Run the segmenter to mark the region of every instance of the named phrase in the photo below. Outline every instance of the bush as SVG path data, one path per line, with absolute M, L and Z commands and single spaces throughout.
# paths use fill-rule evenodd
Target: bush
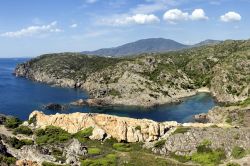
M 189 131 L 191 128 L 187 127 L 178 127 L 173 133 L 173 134 L 177 134 L 182 133 L 183 134 Z
M 93 127 L 90 127 L 85 129 L 81 131 L 80 131 L 73 135 L 73 137 L 79 140 L 79 142 L 83 143 L 86 142 L 86 138 L 88 138 L 92 135 L 93 131 Z
M 32 130 L 28 127 L 26 126 L 21 126 L 17 127 L 14 131 L 14 134 L 21 134 L 28 135 L 28 136 L 33 134 Z
M 131 151 L 131 148 L 129 144 L 123 143 L 115 143 L 114 145 L 113 143 L 113 148 L 116 150 L 120 151 L 125 152 Z
M 14 157 L 10 157 L 4 156 L 0 154 L 0 166 L 1 164 L 14 165 L 16 163 L 16 159 Z
M 71 140 L 71 134 L 64 130 L 60 128 L 52 126 L 49 126 L 44 129 L 40 129 L 35 132 L 36 138 L 36 143 L 39 144 L 45 144 L 62 143 L 68 141 L 70 138 Z
M 154 145 L 155 148 L 162 148 L 165 144 L 166 140 L 162 139 L 164 140 L 157 141 Z
M 235 146 L 232 151 L 232 156 L 237 159 L 239 159 L 245 156 L 246 154 L 246 153 L 245 149 L 241 147 Z
M 30 140 L 24 139 L 20 140 L 15 137 L 11 137 L 7 139 L 7 143 L 13 147 L 13 148 L 20 149 L 22 146 L 27 145 L 33 145 L 34 144 L 32 140 Z
M 68 165 L 64 165 L 56 164 L 48 162 L 44 162 L 43 161 L 42 166 L 70 166 Z
M 211 152 L 199 153 L 198 152 L 193 154 L 191 157 L 192 161 L 196 162 L 202 165 L 217 165 L 219 164 L 221 160 L 225 159 L 225 152 L 223 150 L 219 149 Z
M 137 130 L 141 131 L 141 126 L 137 126 L 136 125 L 135 130 Z
M 115 154 L 109 154 L 104 157 L 95 159 L 88 159 L 84 160 L 81 162 L 81 166 L 113 166 L 117 165 L 116 162 L 117 158 Z
M 10 128 L 13 129 L 18 127 L 22 122 L 21 120 L 15 117 L 7 117 L 6 122 L 5 120 L 4 125 L 6 128 Z
M 229 164 L 228 162 L 226 166 L 240 166 L 240 164 L 234 162 L 230 162 Z
M 203 153 L 212 152 L 212 149 L 210 148 L 211 142 L 210 140 L 203 140 L 201 144 L 198 146 L 197 147 L 197 152 L 199 153 Z
M 88 150 L 88 154 L 93 155 L 99 155 L 101 153 L 101 149 L 97 148 L 89 148 Z
M 186 156 L 176 155 L 175 153 L 171 153 L 170 156 L 171 157 L 178 161 L 183 163 L 187 162 L 191 160 L 191 157 L 190 156 Z

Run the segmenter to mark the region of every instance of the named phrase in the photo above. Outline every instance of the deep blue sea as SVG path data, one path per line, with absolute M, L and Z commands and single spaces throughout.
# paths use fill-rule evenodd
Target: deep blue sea
M 67 104 L 78 99 L 85 99 L 88 97 L 85 92 L 79 90 L 55 87 L 35 82 L 22 78 L 17 78 L 12 74 L 16 65 L 23 62 L 27 61 L 29 59 L 0 59 L 0 114 L 3 114 L 16 116 L 24 120 L 26 120 L 31 112 L 34 110 L 38 110 L 43 111 L 47 114 L 54 114 L 58 112 L 50 110 L 42 110 L 42 106 L 46 104 L 51 103 Z M 168 104 L 147 109 L 143 108 L 135 107 L 105 107 L 101 108 L 75 107 L 71 107 L 62 113 L 83 112 L 92 112 L 116 115 L 129 117 L 136 118 L 144 118 L 151 119 L 157 121 L 168 121 L 172 120 L 180 122 L 184 122 L 191 121 L 193 115 L 201 113 L 206 112 L 216 105 L 216 103 L 210 95 L 206 93 L 200 93 L 195 96 L 189 97 L 185 99 L 182 103 L 176 104 Z

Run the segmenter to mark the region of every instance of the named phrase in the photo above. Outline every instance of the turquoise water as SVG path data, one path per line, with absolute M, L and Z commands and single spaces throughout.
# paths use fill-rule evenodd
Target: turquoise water
M 35 82 L 22 78 L 17 78 L 12 74 L 16 65 L 22 62 L 27 61 L 27 59 L 0 59 L 0 114 L 3 114 L 16 116 L 24 120 L 28 118 L 29 114 L 34 110 L 41 110 L 48 114 L 54 114 L 58 112 L 50 110 L 42 110 L 42 106 L 49 103 L 54 103 L 65 104 L 69 103 L 78 99 L 85 99 L 89 97 L 84 92 L 79 90 L 55 87 Z M 193 115 L 201 113 L 206 112 L 216 105 L 216 103 L 210 95 L 206 93 L 200 93 L 195 96 L 189 97 L 185 99 L 182 103 L 174 104 L 168 104 L 150 108 L 128 107 L 104 107 L 100 108 L 76 107 L 71 107 L 62 113 L 83 112 L 92 112 L 116 115 L 130 117 L 139 119 L 144 118 L 151 119 L 157 121 L 167 121 L 172 120 L 180 122 L 184 122 L 191 121 Z

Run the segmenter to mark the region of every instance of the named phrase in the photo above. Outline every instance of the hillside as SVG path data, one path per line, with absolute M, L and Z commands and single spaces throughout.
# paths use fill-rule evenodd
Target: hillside
M 188 45 L 182 44 L 170 39 L 158 38 L 150 38 L 148 39 L 144 39 L 122 45 L 117 47 L 109 48 L 105 48 L 94 51 L 86 51 L 82 52 L 83 54 L 90 55 L 107 56 L 118 57 L 132 55 L 136 55 L 144 53 L 160 53 L 164 52 L 181 50 L 182 49 L 196 47 L 205 45 L 216 44 L 220 42 L 221 41 L 215 40 L 206 40 L 196 44 L 192 45 Z
M 64 87 L 80 88 L 86 90 L 92 98 L 104 101 L 105 104 L 119 104 L 149 106 L 178 101 L 180 98 L 193 95 L 197 92 L 199 88 L 208 87 L 211 92 L 219 102 L 232 103 L 244 100 L 249 97 L 250 90 L 250 41 L 234 41 L 230 40 L 214 45 L 209 45 L 177 51 L 165 53 L 159 53 L 155 55 L 145 54 L 136 57 L 118 58 L 109 58 L 93 56 L 89 56 L 75 53 L 66 53 L 46 55 L 41 56 L 16 67 L 16 75 L 28 78 L 37 81 Z
M 178 50 L 189 47 L 188 46 L 177 42 L 173 40 L 160 38 L 151 38 L 149 39 L 145 39 L 139 40 L 135 42 L 130 43 L 120 46 L 112 48 L 107 48 L 101 49 L 94 51 L 86 51 L 81 53 L 91 55 L 110 56 L 122 56 L 138 54 L 144 53 L 157 52 L 163 52 L 177 50 Z

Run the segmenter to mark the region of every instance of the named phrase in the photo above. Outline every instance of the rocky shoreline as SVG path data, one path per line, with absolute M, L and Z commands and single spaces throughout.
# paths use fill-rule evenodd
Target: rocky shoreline
M 142 144 L 143 148 L 150 150 L 155 155 L 160 154 L 167 158 L 191 156 L 199 152 L 199 148 L 205 141 L 210 150 L 224 149 L 226 161 L 231 160 L 236 146 L 246 150 L 250 149 L 250 129 L 248 125 L 249 119 L 246 119 L 250 113 L 250 107 L 245 107 L 233 106 L 231 107 L 217 107 L 202 116 L 197 116 L 196 118 L 206 117 L 206 123 L 185 123 L 183 124 L 175 122 L 157 122 L 145 119 L 135 119 L 102 114 L 94 114 L 81 113 L 65 114 L 45 115 L 43 112 L 35 111 L 31 113 L 28 121 L 22 123 L 21 126 L 28 128 L 36 133 L 40 130 L 46 130 L 52 126 L 56 127 L 52 130 L 57 130 L 61 129 L 65 132 L 77 139 L 71 139 L 61 145 L 57 143 L 53 145 L 40 146 L 38 140 L 43 141 L 45 137 L 42 140 L 38 139 L 39 135 L 27 136 L 20 134 L 15 135 L 8 129 L 0 125 L 1 136 L 0 147 L 0 155 L 5 155 L 12 156 L 18 159 L 17 166 L 32 165 L 40 165 L 44 162 L 50 162 L 56 164 L 62 164 L 66 162 L 71 165 L 80 165 L 80 160 L 79 156 L 89 156 L 88 151 L 93 144 L 89 145 L 85 139 L 96 141 L 93 145 L 98 145 L 98 142 L 102 143 L 108 142 L 113 139 L 125 143 L 129 146 L 137 143 Z M 35 144 L 25 145 L 18 149 L 14 148 L 10 142 L 11 138 L 15 137 L 19 140 L 27 139 L 36 142 Z M 64 162 L 59 162 L 52 154 L 51 148 L 61 149 L 62 153 L 65 158 Z M 84 131 L 85 132 L 91 128 L 91 133 L 86 138 L 75 137 Z M 1 124 L 6 124 L 8 117 L 2 116 Z M 79 139 L 84 139 L 84 143 L 79 143 Z M 227 120 L 231 117 L 231 123 Z M 60 148 L 65 146 L 64 150 Z M 76 164 L 70 164 L 72 162 Z M 74 151 L 71 150 L 73 147 Z

